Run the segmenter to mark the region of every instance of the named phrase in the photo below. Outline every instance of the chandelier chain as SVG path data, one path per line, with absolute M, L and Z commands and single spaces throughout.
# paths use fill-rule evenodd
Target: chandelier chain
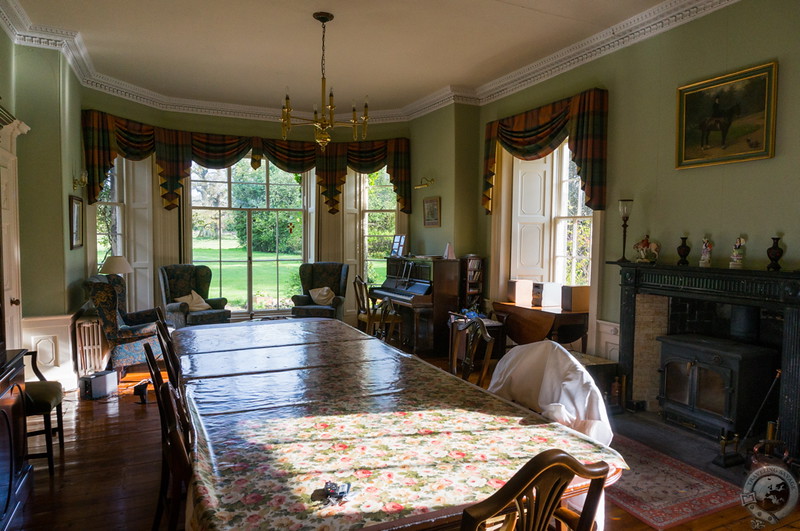
M 322 48 L 321 65 L 321 69 L 322 77 L 325 78 L 325 42 L 326 28 L 326 24 L 324 21 L 322 24 Z

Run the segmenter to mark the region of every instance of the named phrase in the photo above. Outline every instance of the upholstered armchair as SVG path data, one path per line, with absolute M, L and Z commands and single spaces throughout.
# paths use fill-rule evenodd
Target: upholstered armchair
M 226 309 L 227 299 L 223 297 L 215 298 L 208 298 L 208 294 L 212 276 L 211 268 L 204 265 L 181 264 L 163 266 L 159 268 L 159 275 L 163 304 L 165 308 L 166 322 L 176 329 L 193 325 L 224 323 L 230 322 L 231 311 Z M 194 292 L 200 297 L 192 297 Z
M 109 366 L 115 370 L 146 362 L 144 344 L 149 343 L 157 355 L 162 354 L 158 343 L 156 322 L 160 317 L 158 310 L 154 308 L 137 312 L 127 312 L 125 280 L 119 275 L 95 275 L 88 278 L 85 284 L 88 289 L 90 298 L 97 312 L 105 337 L 110 348 Z
M 301 263 L 299 272 L 303 293 L 292 297 L 293 304 L 292 315 L 296 317 L 327 317 L 342 320 L 343 316 L 343 305 L 345 298 L 349 265 L 336 262 Z M 321 288 L 329 288 L 330 291 L 322 290 L 322 296 L 318 292 Z

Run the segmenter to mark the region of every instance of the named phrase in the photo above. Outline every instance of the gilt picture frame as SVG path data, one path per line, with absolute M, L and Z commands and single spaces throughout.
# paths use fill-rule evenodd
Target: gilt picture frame
M 424 227 L 441 227 L 440 212 L 441 200 L 440 196 L 438 196 L 425 198 L 423 200 L 423 213 L 424 211 L 423 223 Z
M 680 169 L 769 158 L 774 156 L 777 85 L 777 61 L 757 66 L 679 87 L 677 91 L 677 123 L 676 168 Z
M 70 249 L 76 249 L 84 246 L 84 234 L 85 230 L 84 219 L 84 203 L 82 198 L 75 196 L 69 196 L 69 215 L 70 237 Z

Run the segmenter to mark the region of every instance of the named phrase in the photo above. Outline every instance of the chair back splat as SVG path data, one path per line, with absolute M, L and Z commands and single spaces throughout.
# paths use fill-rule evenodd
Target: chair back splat
M 450 372 L 459 376 L 468 381 L 470 374 L 474 371 L 479 344 L 483 343 L 485 347 L 480 376 L 476 385 L 483 387 L 486 382 L 489 365 L 495 340 L 488 332 L 484 323 L 481 318 L 463 319 L 452 318 L 457 315 L 451 313 L 451 324 L 453 338 L 449 360 Z M 460 352 L 464 352 L 459 371 L 458 360 Z
M 553 518 L 576 531 L 590 531 L 594 524 L 595 515 L 603 492 L 604 484 L 609 469 L 605 461 L 584 465 L 561 449 L 549 449 L 535 456 L 527 463 L 504 485 L 496 492 L 484 500 L 466 508 L 462 514 L 461 531 L 478 531 L 484 522 L 499 516 L 504 517 L 502 530 L 537 531 L 546 531 Z M 580 514 L 560 505 L 561 499 L 567 487 L 576 475 L 591 481 L 583 508 Z

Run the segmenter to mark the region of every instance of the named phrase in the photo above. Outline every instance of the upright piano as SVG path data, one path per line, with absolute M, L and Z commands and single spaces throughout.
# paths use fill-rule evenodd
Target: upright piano
M 424 353 L 444 357 L 448 356 L 449 338 L 447 325 L 448 311 L 457 311 L 459 298 L 459 260 L 434 257 L 389 257 L 387 261 L 387 277 L 382 285 L 371 288 L 369 294 L 371 299 L 390 299 L 403 317 L 403 344 L 409 346 L 412 352 L 416 354 Z

